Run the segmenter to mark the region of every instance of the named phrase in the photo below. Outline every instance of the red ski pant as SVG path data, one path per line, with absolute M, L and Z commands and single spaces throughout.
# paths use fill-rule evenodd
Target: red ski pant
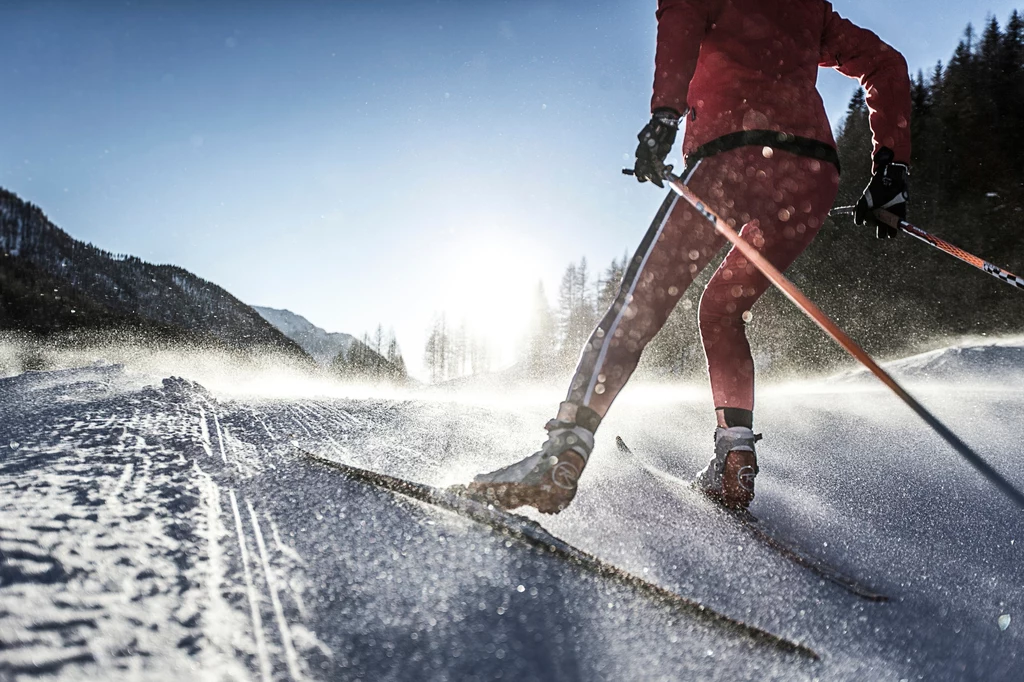
M 603 417 L 637 366 L 644 347 L 662 327 L 687 288 L 726 242 L 707 219 L 672 191 L 663 204 L 625 272 L 618 296 L 585 345 L 566 401 L 588 407 Z M 765 147 L 745 147 L 706 158 L 687 172 L 687 185 L 779 269 L 784 270 L 801 254 L 816 235 L 836 197 L 839 173 L 831 163 Z M 699 323 L 716 408 L 736 408 L 754 410 L 754 366 L 745 331 L 744 315 L 770 285 L 766 278 L 733 247 L 709 282 L 699 303 Z

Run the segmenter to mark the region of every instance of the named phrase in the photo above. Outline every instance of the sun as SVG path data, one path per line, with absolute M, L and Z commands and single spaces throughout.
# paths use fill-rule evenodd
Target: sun
M 475 340 L 485 343 L 492 359 L 492 370 L 513 363 L 530 322 L 532 303 L 538 281 L 542 276 L 535 245 L 524 235 L 494 229 L 472 231 L 452 243 L 452 249 L 445 259 L 446 264 L 442 290 L 442 307 L 449 329 L 456 330 L 465 324 L 467 332 Z

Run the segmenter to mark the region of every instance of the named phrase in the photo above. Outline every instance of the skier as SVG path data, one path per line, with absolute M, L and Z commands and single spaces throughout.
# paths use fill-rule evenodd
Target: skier
M 825 0 L 659 0 L 652 118 L 639 134 L 634 175 L 659 186 L 672 167 L 665 164 L 681 123 L 686 120 L 683 181 L 780 270 L 785 270 L 805 249 L 819 230 L 837 194 L 839 171 L 838 153 L 816 84 L 817 67 L 831 67 L 859 81 L 865 89 L 873 138 L 873 175 L 856 207 L 855 224 L 876 224 L 878 238 L 894 238 L 896 231 L 874 220 L 873 211 L 883 208 L 905 218 L 910 147 L 910 83 L 905 59 L 873 33 L 845 20 Z M 613 401 L 638 364 L 643 348 L 657 333 L 684 292 L 725 243 L 710 222 L 674 193 L 669 193 L 626 270 L 617 297 L 583 349 L 568 395 L 547 426 L 548 438 L 539 451 L 517 463 L 475 478 L 469 488 L 507 509 L 530 505 L 545 513 L 557 513 L 571 502 L 594 445 L 594 434 Z M 754 367 L 744 327 L 748 312 L 770 282 L 736 250 L 732 248 L 707 285 L 699 305 L 699 327 L 707 360 L 717 420 L 714 456 L 693 482 L 694 487 L 726 508 L 745 509 L 753 498 L 757 463 L 753 426 Z

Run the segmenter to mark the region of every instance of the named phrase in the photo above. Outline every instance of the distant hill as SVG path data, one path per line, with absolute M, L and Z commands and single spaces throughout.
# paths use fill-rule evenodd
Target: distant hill
M 361 341 L 346 333 L 330 333 L 311 323 L 305 318 L 288 310 L 253 306 L 257 312 L 307 352 L 314 360 L 340 378 L 380 380 L 403 382 L 409 381 L 404 361 L 392 333 L 389 339 L 381 339 L 384 343 L 373 344 L 367 334 Z
M 331 333 L 313 324 L 302 316 L 288 310 L 254 306 L 254 310 L 268 322 L 297 344 L 321 365 L 328 366 L 341 353 L 347 353 L 357 341 L 353 336 L 343 333 Z
M 24 332 L 40 336 L 52 336 L 70 332 L 131 331 L 157 339 L 207 343 L 240 351 L 275 350 L 299 357 L 307 357 L 300 347 L 257 314 L 254 310 L 218 286 L 174 265 L 153 265 L 131 256 L 117 256 L 75 239 L 49 221 L 40 208 L 0 188 L 0 330 Z

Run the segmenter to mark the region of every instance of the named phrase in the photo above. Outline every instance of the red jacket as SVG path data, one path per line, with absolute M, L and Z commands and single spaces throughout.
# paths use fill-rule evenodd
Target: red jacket
M 895 161 L 910 161 L 910 82 L 905 58 L 872 33 L 842 18 L 826 0 L 659 0 L 657 52 L 652 108 L 669 107 L 681 112 L 690 109 L 683 149 L 684 154 L 727 134 L 745 130 L 769 130 L 783 132 L 835 145 L 831 130 L 816 84 L 818 66 L 830 67 L 859 80 L 866 89 L 875 152 L 885 145 L 895 152 Z

